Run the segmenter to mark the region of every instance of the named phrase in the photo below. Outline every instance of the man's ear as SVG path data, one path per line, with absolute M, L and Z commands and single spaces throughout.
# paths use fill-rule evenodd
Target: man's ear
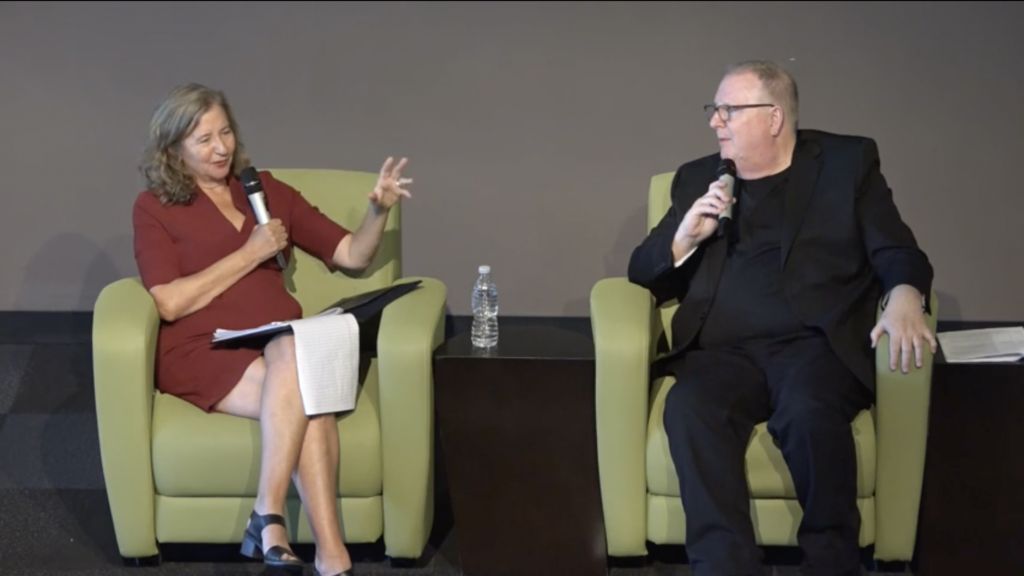
M 771 133 L 774 138 L 781 134 L 786 119 L 785 114 L 781 107 L 775 106 L 771 113 Z

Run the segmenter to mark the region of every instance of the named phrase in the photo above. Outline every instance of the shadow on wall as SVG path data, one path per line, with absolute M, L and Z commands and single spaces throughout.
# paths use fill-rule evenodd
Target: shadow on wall
M 62 233 L 51 237 L 36 253 L 26 267 L 20 290 L 14 300 L 14 309 L 28 311 L 57 309 L 62 310 L 91 311 L 94 307 L 97 296 L 106 285 L 121 278 L 138 275 L 134 263 L 133 240 L 131 234 L 123 234 L 110 238 L 101 245 L 81 233 Z
M 647 206 L 644 204 L 635 209 L 625 220 L 611 249 L 603 258 L 603 278 L 626 276 L 629 259 L 633 251 L 642 241 L 646 237 L 647 215 Z M 581 297 L 567 301 L 563 309 L 563 315 L 574 317 L 590 317 L 589 286 Z

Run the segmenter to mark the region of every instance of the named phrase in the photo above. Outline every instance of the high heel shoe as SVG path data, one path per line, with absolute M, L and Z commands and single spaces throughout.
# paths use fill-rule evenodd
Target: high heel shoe
M 278 545 L 273 546 L 264 553 L 262 539 L 262 530 L 269 525 L 276 524 L 285 527 L 284 517 L 277 514 L 258 515 L 254 509 L 250 517 L 249 524 L 245 532 L 241 546 L 241 554 L 254 559 L 263 559 L 265 565 L 283 569 L 301 574 L 304 567 L 303 563 L 291 549 Z M 288 554 L 297 559 L 287 559 Z

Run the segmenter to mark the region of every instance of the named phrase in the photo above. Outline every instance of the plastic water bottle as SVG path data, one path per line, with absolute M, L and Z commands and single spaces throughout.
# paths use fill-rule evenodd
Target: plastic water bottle
M 478 268 L 479 275 L 472 292 L 472 302 L 473 320 L 471 328 L 471 339 L 473 346 L 481 348 L 488 348 L 498 345 L 498 289 L 491 276 L 490 266 L 483 265 Z

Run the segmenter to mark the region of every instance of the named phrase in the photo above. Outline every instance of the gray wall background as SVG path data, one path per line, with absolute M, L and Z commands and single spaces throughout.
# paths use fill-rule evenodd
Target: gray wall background
M 648 178 L 717 148 L 700 106 L 712 99 L 724 66 L 741 58 L 774 58 L 795 73 L 802 94 L 801 126 L 876 137 L 898 206 L 936 267 L 944 320 L 1024 319 L 1021 217 L 1024 205 L 1018 170 L 1024 161 L 1024 84 L 1021 80 L 1024 10 L 1022 3 L 688 2 L 628 3 L 352 2 L 336 3 L 0 2 L 0 247 L 0 310 L 89 310 L 103 285 L 136 272 L 131 245 L 130 208 L 143 183 L 135 168 L 153 106 L 175 85 L 195 80 L 227 91 L 256 166 L 340 168 L 377 171 L 387 155 L 409 156 L 414 198 L 405 203 L 405 273 L 437 277 L 448 285 L 452 313 L 469 313 L 469 291 L 479 264 L 491 264 L 501 291 L 503 315 L 586 316 L 590 288 L 602 277 L 624 275 L 630 251 L 644 236 Z

